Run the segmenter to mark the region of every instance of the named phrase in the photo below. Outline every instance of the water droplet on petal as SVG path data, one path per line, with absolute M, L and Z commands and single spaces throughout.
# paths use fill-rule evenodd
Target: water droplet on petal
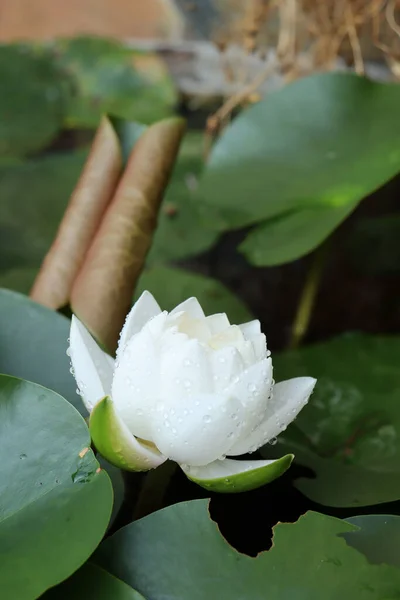
M 69 347 L 66 351 L 66 355 L 69 356 L 71 355 L 71 352 Z
M 24 453 L 19 456 L 20 460 L 23 460 L 27 458 L 27 455 Z
M 188 367 L 192 365 L 192 361 L 190 359 L 186 358 L 183 362 L 184 366 Z
M 136 410 L 136 414 L 139 416 L 143 415 L 143 410 L 139 408 Z
M 273 437 L 275 438 L 271 438 L 269 441 L 270 446 L 271 445 L 275 445 L 277 442 L 278 441 L 276 437 Z
M 206 423 L 210 423 L 211 421 L 212 420 L 210 415 L 206 415 L 203 417 L 203 421 Z

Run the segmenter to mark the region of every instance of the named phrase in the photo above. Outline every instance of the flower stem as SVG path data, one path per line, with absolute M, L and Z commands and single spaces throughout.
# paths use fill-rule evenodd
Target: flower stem
M 133 519 L 136 520 L 146 516 L 162 508 L 167 488 L 174 472 L 176 468 L 176 464 L 170 460 L 155 469 L 151 470 L 147 473 L 141 488 L 133 513 Z
M 327 244 L 323 243 L 314 253 L 311 266 L 307 274 L 304 286 L 300 298 L 291 333 L 291 337 L 289 345 L 289 349 L 297 349 L 300 345 L 306 334 L 308 329 L 317 294 L 320 286 L 326 257 Z

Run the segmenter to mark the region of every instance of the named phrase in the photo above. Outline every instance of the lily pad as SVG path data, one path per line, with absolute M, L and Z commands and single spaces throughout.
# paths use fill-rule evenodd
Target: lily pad
M 362 515 L 348 518 L 347 521 L 358 528 L 356 530 L 342 534 L 349 546 L 352 546 L 364 554 L 372 564 L 385 564 L 400 567 L 400 517 L 392 515 Z
M 62 126 L 66 96 L 61 74 L 53 63 L 51 56 L 45 53 L 35 54 L 29 47 L 20 45 L 0 45 L 0 78 L 3 91 L 0 95 L 0 155 L 13 156 L 22 156 L 36 152 L 46 147 L 56 137 Z
M 282 600 L 320 600 L 322 596 L 327 600 L 354 600 L 382 600 L 396 596 L 400 583 L 400 570 L 386 565 L 371 565 L 363 555 L 347 545 L 340 535 L 355 530 L 355 526 L 338 519 L 312 512 L 306 514 L 295 524 L 278 524 L 274 529 L 274 543 L 272 549 L 253 558 L 238 553 L 226 543 L 215 524 L 209 519 L 206 501 L 199 500 L 175 505 L 128 525 L 103 542 L 94 556 L 95 562 L 151 600 L 203 600 L 209 598 L 228 600 L 243 598 L 255 600 Z
M 80 151 L 75 153 L 61 155 L 28 161 L 17 165 L 0 167 L 0 220 L 1 224 L 0 247 L 0 277 L 12 269 L 37 269 L 52 242 L 72 191 L 77 181 L 86 157 L 86 152 Z M 18 276 L 12 280 L 12 285 L 17 286 L 19 291 L 25 291 L 31 280 L 31 273 L 19 271 Z
M 97 566 L 88 562 L 71 577 L 61 584 L 46 593 L 41 600 L 69 600 L 73 598 L 77 600 L 145 600 L 141 595 L 126 584 Z
M 399 85 L 377 83 L 351 74 L 327 73 L 304 78 L 268 95 L 266 99 L 242 112 L 225 131 L 215 144 L 200 183 L 199 198 L 207 205 L 231 211 L 225 215 L 230 221 L 231 228 L 243 227 L 250 224 L 262 223 L 242 246 L 250 261 L 258 265 L 279 264 L 306 254 L 332 232 L 363 198 L 400 172 L 400 153 L 397 140 L 400 134 L 400 124 L 396 118 L 400 97 Z
M 220 282 L 211 278 L 173 267 L 161 266 L 156 266 L 148 269 L 141 275 L 135 295 L 136 300 L 145 289 L 152 293 L 163 310 L 171 310 L 189 297 L 196 296 L 202 306 L 204 312 L 208 315 L 225 311 L 232 323 L 241 323 L 251 320 L 251 314 L 242 302 Z
M 278 443 L 273 447 L 268 446 L 268 457 L 279 456 L 284 452 L 293 452 L 298 462 L 310 468 L 315 474 L 315 478 L 301 478 L 296 483 L 297 487 L 312 500 L 328 506 L 363 506 L 393 501 L 400 498 L 400 367 L 398 361 L 400 350 L 400 337 L 382 337 L 360 334 L 347 334 L 329 341 L 282 354 L 274 359 L 276 379 L 285 379 L 311 373 L 318 381 L 313 395 L 292 426 L 278 438 Z
M 155 55 L 153 61 L 147 62 L 147 70 L 141 71 L 135 65 L 136 54 L 127 46 L 115 40 L 98 37 L 83 36 L 70 39 L 59 40 L 53 44 L 54 58 L 58 67 L 71 79 L 73 90 L 66 111 L 66 125 L 71 127 L 96 127 L 103 113 L 122 118 L 150 123 L 171 114 L 175 98 L 175 92 L 171 81 L 167 73 L 157 66 L 160 60 Z
M 84 415 L 87 414 L 80 397 L 76 393 L 76 385 L 73 377 L 70 372 L 70 362 L 67 353 L 70 322 L 67 318 L 32 301 L 27 297 L 9 290 L 0 290 L 0 372 L 29 380 L 54 390 L 64 397 Z
M 152 246 L 147 260 L 148 264 L 172 261 L 189 257 L 208 250 L 216 241 L 218 237 L 218 232 L 210 228 L 203 212 L 199 206 L 195 194 L 199 177 L 203 167 L 203 134 L 199 132 L 188 132 L 183 141 L 174 171 L 159 213 L 158 223 Z
M 0 495 L 1 499 L 0 520 L 0 588 L 4 597 L 30 600 L 39 596 L 48 588 L 62 581 L 83 564 L 96 548 L 106 531 L 112 508 L 112 486 L 107 474 L 101 470 L 90 448 L 90 436 L 84 420 L 70 404 L 57 394 L 41 386 L 0 374 Z

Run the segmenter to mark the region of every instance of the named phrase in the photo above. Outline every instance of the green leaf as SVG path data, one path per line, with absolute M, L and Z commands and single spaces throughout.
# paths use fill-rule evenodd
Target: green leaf
M 236 460 L 226 459 L 222 461 L 217 461 L 207 466 L 201 467 L 196 467 L 182 466 L 182 468 L 188 478 L 207 490 L 219 493 L 239 493 L 255 489 L 269 483 L 282 475 L 290 466 L 293 460 L 294 456 L 289 454 L 276 460 Z
M 0 289 L 0 372 L 29 380 L 54 390 L 64 397 L 80 411 L 83 415 L 87 414 L 80 397 L 76 393 L 76 384 L 73 377 L 69 371 L 70 363 L 67 353 L 70 322 L 67 318 L 32 301 L 28 298 L 15 292 Z
M 65 99 L 63 82 L 60 74 L 48 54 L 34 54 L 28 47 L 15 45 L 1 45 L 0 50 L 0 78 L 3 92 L 0 96 L 0 155 L 15 156 L 21 156 L 39 151 L 47 146 L 55 138 L 62 126 Z
M 145 289 L 153 294 L 163 310 L 171 310 L 181 302 L 192 296 L 197 297 L 206 315 L 222 312 L 226 312 L 232 323 L 241 323 L 252 319 L 251 313 L 237 297 L 218 281 L 208 277 L 172 267 L 162 266 L 155 266 L 145 271 L 140 278 L 135 295 L 136 300 Z
M 91 450 L 89 432 L 83 419 L 72 406 L 56 393 L 35 384 L 4 375 L 0 375 L 0 495 L 1 499 L 0 518 L 0 588 L 4 597 L 30 600 L 39 596 L 48 588 L 62 581 L 82 565 L 98 545 L 106 530 L 112 507 L 112 488 L 108 476 L 101 470 Z
M 42 600 L 71 600 L 71 598 L 78 600 L 145 600 L 141 595 L 119 579 L 111 575 L 101 568 L 91 563 L 87 563 L 66 581 L 49 591 L 42 598 Z
M 218 233 L 207 225 L 206 215 L 203 216 L 194 194 L 203 164 L 203 134 L 198 132 L 189 132 L 184 138 L 174 171 L 162 206 L 159 215 L 157 228 L 147 262 L 151 263 L 172 261 L 195 255 L 207 250 L 217 241 Z
M 342 534 L 348 545 L 356 549 L 365 555 L 370 563 L 375 564 L 384 564 L 400 567 L 400 517 L 392 515 L 363 515 L 348 518 L 347 521 L 357 527 L 357 530 Z
M 319 207 L 296 210 L 275 217 L 263 223 L 251 231 L 239 248 L 250 263 L 256 266 L 274 266 L 293 261 L 319 246 L 332 232 L 354 209 L 355 205 L 340 207 L 324 208 Z
M 16 268 L 33 269 L 38 268 L 52 242 L 72 191 L 77 181 L 87 153 L 80 151 L 79 152 L 34 160 L 17 165 L 0 167 L 0 221 L 1 225 L 0 244 L 0 276 L 7 275 L 7 271 Z M 27 270 L 24 274 L 21 270 L 18 277 L 12 281 L 13 285 L 18 285 L 18 290 L 25 291 L 31 280 L 32 271 Z
M 244 111 L 225 131 L 216 143 L 200 183 L 199 196 L 208 206 L 231 211 L 225 214 L 232 229 L 263 221 L 261 228 L 250 235 L 243 248 L 248 258 L 257 265 L 279 264 L 307 253 L 329 235 L 363 198 L 392 178 L 400 169 L 400 151 L 398 145 L 400 124 L 396 118 L 400 97 L 400 87 L 395 84 L 380 84 L 351 74 L 327 73 L 301 79 L 270 95 L 264 100 Z
M 308 405 L 303 409 L 293 425 L 279 437 L 276 446 L 268 446 L 268 457 L 279 456 L 284 452 L 294 452 L 297 461 L 313 470 L 317 476 L 313 479 L 305 477 L 297 481 L 297 487 L 312 500 L 328 506 L 363 506 L 393 501 L 400 498 L 400 370 L 398 359 L 400 352 L 400 337 L 377 337 L 361 334 L 347 334 L 332 340 L 276 356 L 274 360 L 274 371 L 277 381 L 307 374 L 317 378 L 317 385 Z
M 0 269 L 0 289 L 5 288 L 11 290 L 16 290 L 23 294 L 28 295 L 32 287 L 38 272 L 38 268 L 32 267 L 15 268 L 3 270 Z
M 394 567 L 370 565 L 364 556 L 346 544 L 339 534 L 355 530 L 354 526 L 335 518 L 312 512 L 305 514 L 296 524 L 278 524 L 274 529 L 273 549 L 252 558 L 238 553 L 227 544 L 208 515 L 206 501 L 200 500 L 175 505 L 128 525 L 103 542 L 93 558 L 101 566 L 136 589 L 150 600 L 201 600 L 215 598 L 222 600 L 242 599 L 261 600 L 321 600 L 338 600 L 383 600 L 397 597 L 400 583 L 400 571 Z
M 96 127 L 103 113 L 126 119 L 150 123 L 170 115 L 175 99 L 175 92 L 171 81 L 166 72 L 157 67 L 159 60 L 155 58 L 147 64 L 143 72 L 137 69 L 134 62 L 136 55 L 131 49 L 116 40 L 94 37 L 79 37 L 75 38 L 59 40 L 53 44 L 55 62 L 70 77 L 73 87 L 73 92 L 66 110 L 66 125 L 74 127 Z

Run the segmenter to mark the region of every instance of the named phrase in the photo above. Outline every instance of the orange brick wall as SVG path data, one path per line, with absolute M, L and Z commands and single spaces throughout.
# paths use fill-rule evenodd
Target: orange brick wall
M 70 36 L 83 33 L 87 33 L 124 38 L 135 37 L 164 37 L 171 21 L 166 10 L 163 0 L 0 0 L 0 42 L 22 39 L 47 39 L 58 36 Z

